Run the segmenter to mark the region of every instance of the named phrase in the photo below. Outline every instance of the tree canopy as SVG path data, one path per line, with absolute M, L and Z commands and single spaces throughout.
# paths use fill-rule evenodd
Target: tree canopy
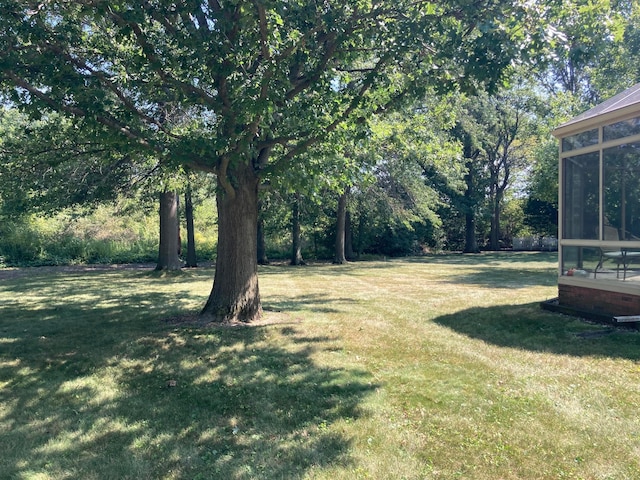
M 417 1 L 356 0 L 292 1 L 236 0 L 51 1 L 43 2 L 8 0 L 0 17 L 0 86 L 10 102 L 37 117 L 56 111 L 96 126 L 93 131 L 106 142 L 118 141 L 121 151 L 150 151 L 165 164 L 178 164 L 217 174 L 219 222 L 218 261 L 212 294 L 203 312 L 217 320 L 252 320 L 260 315 L 255 246 L 257 214 L 257 184 L 267 172 L 287 169 L 311 146 L 344 128 L 347 121 L 356 122 L 422 95 L 430 85 L 441 91 L 456 87 L 473 90 L 480 83 L 496 85 L 514 59 L 543 45 L 547 31 L 539 25 L 545 2 L 481 0 Z
M 411 92 L 422 91 L 428 83 L 441 87 L 454 84 L 472 85 L 480 79 L 496 83 L 518 47 L 524 47 L 514 35 L 515 20 L 528 13 L 518 1 L 507 6 L 491 0 L 439 2 L 369 2 L 360 0 L 313 2 L 207 1 L 137 1 L 95 1 L 87 2 L 6 2 L 0 25 L 5 33 L 0 41 L 0 77 L 13 102 L 40 116 L 46 107 L 97 122 L 136 145 L 166 154 L 167 158 L 224 175 L 229 165 L 249 155 L 265 169 L 267 152 L 278 146 L 282 151 L 279 159 L 291 159 L 314 140 L 323 139 L 346 119 L 390 106 Z

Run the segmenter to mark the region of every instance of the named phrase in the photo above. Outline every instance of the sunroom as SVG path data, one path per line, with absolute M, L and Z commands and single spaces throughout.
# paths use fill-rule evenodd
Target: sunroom
M 640 84 L 638 84 L 558 127 L 553 133 L 560 141 L 559 196 L 559 258 L 558 305 L 615 317 L 640 315 Z

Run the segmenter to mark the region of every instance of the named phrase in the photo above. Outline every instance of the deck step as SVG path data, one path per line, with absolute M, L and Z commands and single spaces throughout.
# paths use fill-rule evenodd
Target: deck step
M 613 318 L 616 323 L 629 323 L 640 322 L 640 315 L 633 315 L 631 316 L 614 316 Z

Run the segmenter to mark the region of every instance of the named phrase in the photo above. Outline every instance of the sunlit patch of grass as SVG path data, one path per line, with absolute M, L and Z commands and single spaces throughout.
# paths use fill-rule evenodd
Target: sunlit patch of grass
M 151 272 L 121 271 L 34 275 L 0 283 L 0 473 L 10 479 L 211 479 L 381 479 L 636 479 L 640 470 L 640 344 L 637 331 L 618 331 L 598 337 L 579 337 L 579 333 L 602 330 L 600 326 L 542 311 L 538 303 L 555 295 L 556 258 L 551 254 L 489 254 L 476 256 L 454 255 L 343 265 L 315 265 L 296 269 L 275 265 L 261 268 L 260 283 L 267 320 L 259 326 L 236 329 L 182 325 L 164 320 L 196 312 L 207 298 L 213 277 L 210 269 L 191 270 L 186 275 L 159 275 Z

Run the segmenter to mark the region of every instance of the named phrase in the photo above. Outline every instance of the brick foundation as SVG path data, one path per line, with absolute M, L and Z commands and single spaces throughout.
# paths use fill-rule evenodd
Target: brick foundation
M 570 306 L 582 310 L 611 315 L 611 316 L 640 315 L 640 295 L 631 295 L 626 293 L 614 292 L 589 288 L 560 284 L 558 287 L 558 301 L 560 305 Z

